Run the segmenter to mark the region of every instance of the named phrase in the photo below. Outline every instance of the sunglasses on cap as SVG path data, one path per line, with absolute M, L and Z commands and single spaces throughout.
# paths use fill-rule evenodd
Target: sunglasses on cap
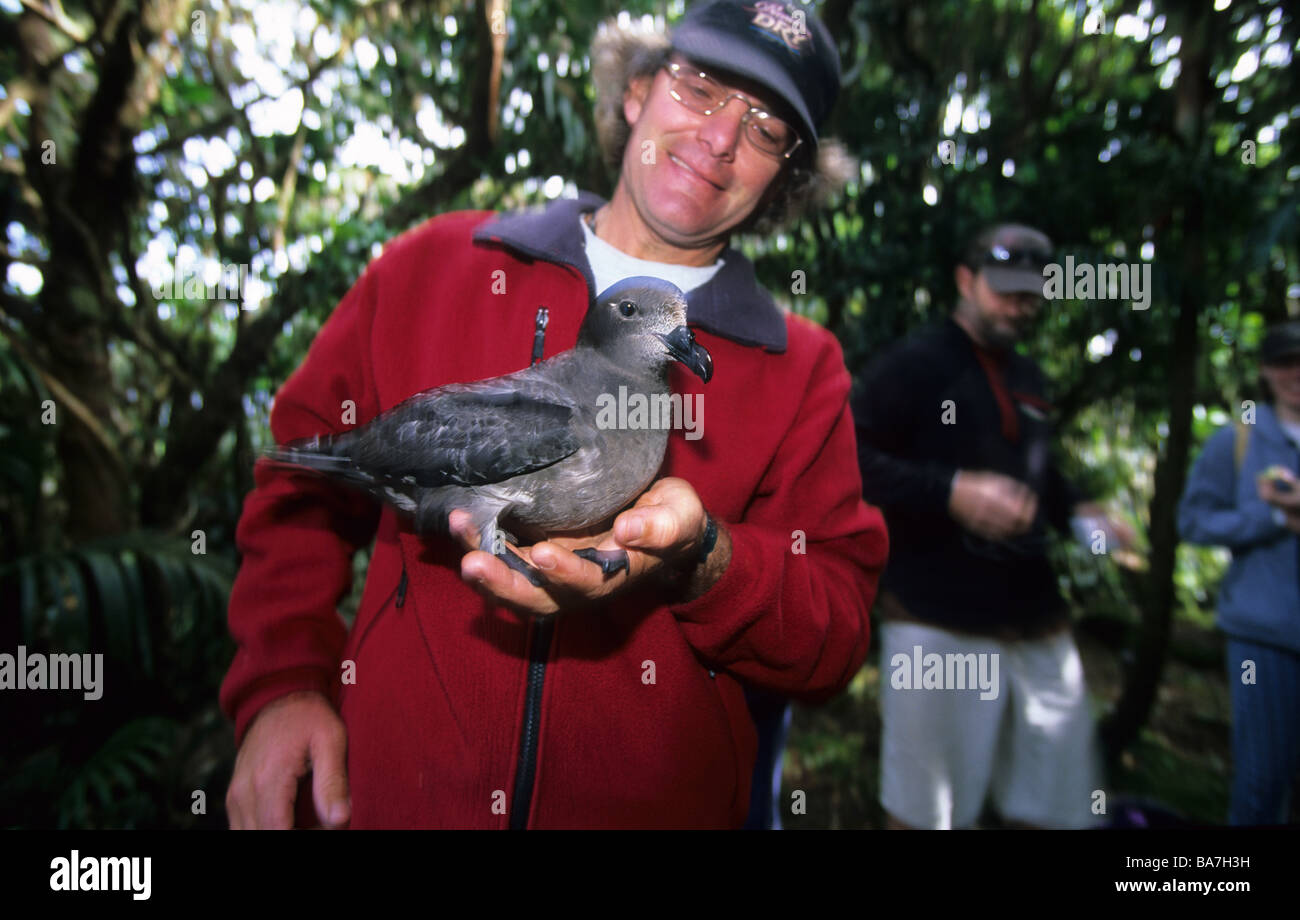
M 1038 250 L 1009 248 L 996 244 L 967 264 L 971 269 L 976 270 L 989 267 L 1013 269 L 1029 269 L 1040 273 L 1051 262 L 1051 254 Z

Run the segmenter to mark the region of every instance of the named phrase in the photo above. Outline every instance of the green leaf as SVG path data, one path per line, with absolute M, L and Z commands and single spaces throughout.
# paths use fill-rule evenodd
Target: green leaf
M 121 555 L 122 568 L 129 608 L 133 613 L 133 619 L 136 627 L 135 634 L 141 672 L 148 677 L 153 677 L 153 665 L 152 642 L 150 636 L 151 626 L 148 607 L 146 603 L 137 554 L 131 550 Z
M 52 642 L 57 638 L 59 646 L 74 649 L 89 649 L 91 632 L 90 625 L 91 610 L 84 580 L 81 571 L 72 558 L 62 554 L 49 556 L 46 566 L 47 576 L 50 580 L 52 596 L 54 600 L 53 616 L 54 620 L 51 626 Z
M 107 656 L 110 661 L 123 664 L 132 663 L 134 659 L 132 637 L 135 632 L 132 621 L 135 613 L 131 608 L 126 586 L 116 559 L 101 552 L 92 550 L 80 552 L 76 554 L 89 568 L 99 603 L 98 613 L 102 618 L 107 646 Z
M 40 645 L 42 616 L 43 611 L 40 605 L 38 590 L 39 585 L 37 563 L 31 556 L 18 561 L 19 589 L 24 641 L 33 645 Z

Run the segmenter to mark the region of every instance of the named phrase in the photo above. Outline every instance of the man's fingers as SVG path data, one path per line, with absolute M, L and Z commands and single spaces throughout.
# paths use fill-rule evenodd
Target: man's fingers
M 663 506 L 644 508 L 626 512 L 614 521 L 613 536 L 620 545 L 648 548 L 662 548 L 671 544 L 676 529 L 669 513 Z
M 686 481 L 670 477 L 656 481 L 638 500 L 633 508 L 616 518 L 613 530 L 600 536 L 561 537 L 521 550 L 519 554 L 534 566 L 546 584 L 539 587 L 495 557 L 480 551 L 470 551 L 462 558 L 461 577 L 483 595 L 502 604 L 533 614 L 550 614 L 570 605 L 601 600 L 660 565 L 664 554 L 685 545 L 703 529 L 704 513 L 697 495 Z M 572 550 L 579 547 L 608 551 L 626 550 L 628 566 L 607 576 L 599 564 L 579 557 Z M 451 512 L 448 523 L 453 536 L 471 546 L 468 513 Z
M 1023 532 L 1031 526 L 1037 511 L 1037 497 L 1033 492 L 1022 484 L 1009 479 L 1004 482 L 1000 481 L 995 500 L 990 503 L 990 516 L 998 529 L 1006 532 L 1005 536 L 1012 536 Z
M 448 517 L 449 530 L 453 538 L 457 539 L 467 550 L 475 550 L 479 548 L 479 534 L 472 524 L 472 517 L 470 513 L 462 510 L 452 510 Z
M 269 765 L 263 769 L 263 775 L 253 779 L 255 828 L 265 830 L 275 829 L 286 830 L 293 828 L 293 808 L 296 796 L 297 776 L 292 772 Z
M 230 830 L 242 830 L 247 829 L 243 807 L 242 790 L 238 789 L 232 779 L 232 784 L 228 790 L 226 798 L 226 807 Z
M 564 583 L 571 584 L 582 579 L 583 575 L 589 575 L 590 571 L 587 566 L 595 564 L 582 559 L 573 553 L 570 549 L 548 541 L 544 541 L 533 546 L 530 551 L 530 558 L 534 565 L 541 569 L 547 580 L 553 583 Z
M 653 506 L 629 511 L 619 516 L 614 525 L 613 536 L 622 546 L 633 546 L 647 551 L 668 550 L 685 540 L 680 516 L 667 506 Z
M 597 597 L 607 593 L 628 578 L 640 574 L 644 567 L 644 557 L 640 557 L 636 551 L 623 552 L 627 559 L 627 568 L 608 576 L 597 562 L 578 556 L 573 550 L 579 547 L 566 546 L 550 541 L 545 541 L 532 547 L 532 559 L 542 570 L 548 582 L 554 586 L 576 591 L 589 597 Z M 594 547 L 583 547 L 614 553 L 624 549 L 608 536 Z
M 548 584 L 544 587 L 538 587 L 491 555 L 478 551 L 467 554 L 462 561 L 462 577 L 482 593 L 503 604 L 535 614 L 550 614 L 558 611 L 565 597 L 595 599 L 610 593 L 630 577 L 635 577 L 643 564 L 635 551 L 628 554 L 631 572 L 623 571 L 607 577 L 598 565 L 577 556 L 567 548 L 551 541 L 543 541 L 528 549 L 528 557 Z M 616 549 L 616 544 L 603 548 Z
M 546 591 L 532 584 L 520 573 L 515 571 L 494 556 L 483 551 L 473 551 L 463 557 L 461 567 L 462 578 L 482 593 L 503 604 L 537 614 L 548 614 L 556 612 L 558 605 Z M 549 575 L 544 569 L 540 571 L 544 579 Z
M 510 585 L 516 577 L 527 585 L 527 579 L 520 573 L 516 572 L 499 559 L 484 550 L 474 550 L 469 552 L 462 558 L 461 567 L 462 577 L 471 584 L 488 588 L 493 590 Z
M 310 751 L 313 775 L 312 787 L 315 810 L 322 825 L 332 828 L 342 828 L 350 819 L 350 808 L 348 784 L 346 770 L 346 731 L 340 724 L 333 729 L 318 731 L 312 736 Z
M 1120 543 L 1122 548 L 1132 548 L 1136 543 L 1137 537 L 1137 533 L 1127 522 L 1117 518 L 1107 518 L 1108 522 L 1110 526 Z
M 1027 500 L 1022 507 L 1018 521 L 1022 530 L 1026 530 L 1031 527 L 1037 514 L 1037 498 L 1031 491 Z

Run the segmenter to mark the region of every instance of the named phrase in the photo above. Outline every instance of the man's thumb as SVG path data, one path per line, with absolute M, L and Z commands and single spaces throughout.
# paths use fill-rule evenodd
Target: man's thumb
M 324 827 L 339 828 L 345 826 L 350 819 L 350 806 L 345 758 L 346 754 L 346 741 L 342 733 L 318 732 L 313 736 L 311 748 L 313 799 L 318 818 Z

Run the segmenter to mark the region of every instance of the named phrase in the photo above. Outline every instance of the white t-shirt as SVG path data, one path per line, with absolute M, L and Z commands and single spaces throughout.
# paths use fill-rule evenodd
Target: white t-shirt
M 597 295 L 615 282 L 631 276 L 646 276 L 657 277 L 672 283 L 685 292 L 706 283 L 722 268 L 725 261 L 721 258 L 711 266 L 691 266 L 644 260 L 630 256 L 596 236 L 583 218 L 578 220 L 582 227 L 586 243 L 586 255 L 593 271 Z

